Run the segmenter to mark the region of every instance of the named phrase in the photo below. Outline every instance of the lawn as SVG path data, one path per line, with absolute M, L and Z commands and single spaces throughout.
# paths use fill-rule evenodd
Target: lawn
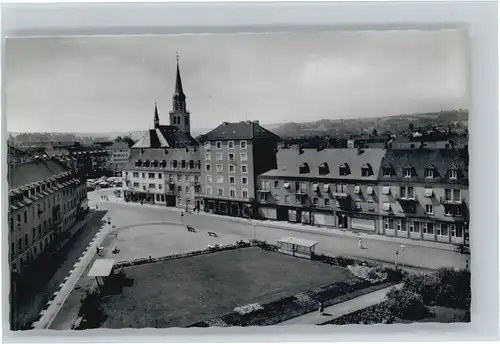
M 105 321 L 101 327 L 107 328 L 180 327 L 188 326 L 202 320 L 208 320 L 232 311 L 236 307 L 254 303 L 263 304 L 331 283 L 340 282 L 353 277 L 346 269 L 317 262 L 288 256 L 252 247 L 200 256 L 124 268 L 126 276 L 132 281 L 117 295 L 107 296 L 103 302 L 103 309 L 107 316 Z

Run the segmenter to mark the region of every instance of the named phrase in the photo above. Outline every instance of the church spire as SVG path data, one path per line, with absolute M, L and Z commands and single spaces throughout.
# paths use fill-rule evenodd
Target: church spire
M 159 128 L 160 124 L 159 122 L 159 118 L 157 106 L 157 104 L 155 101 L 154 121 L 154 126 L 155 128 Z
M 177 64 L 176 79 L 175 92 L 173 98 L 174 101 L 184 102 L 186 98 L 185 93 L 184 95 L 182 84 L 179 67 L 179 56 L 177 52 L 176 54 Z

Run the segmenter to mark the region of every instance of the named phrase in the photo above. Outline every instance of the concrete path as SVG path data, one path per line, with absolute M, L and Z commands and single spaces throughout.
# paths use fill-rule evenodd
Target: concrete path
M 372 306 L 380 303 L 384 301 L 387 294 L 392 287 L 393 286 L 363 295 L 348 301 L 344 302 L 325 308 L 324 315 L 320 315 L 318 310 L 283 322 L 276 325 L 320 325 L 326 322 L 340 317 L 347 314 Z M 400 289 L 403 284 L 399 284 L 395 286 Z

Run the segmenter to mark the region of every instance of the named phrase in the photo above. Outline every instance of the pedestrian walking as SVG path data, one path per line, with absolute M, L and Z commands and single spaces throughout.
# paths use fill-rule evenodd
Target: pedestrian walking
M 320 301 L 319 306 L 319 314 L 322 315 L 324 314 L 324 308 L 322 303 Z
M 359 249 L 363 249 L 364 247 L 363 248 L 363 243 L 362 238 L 359 238 L 358 241 L 358 245 Z

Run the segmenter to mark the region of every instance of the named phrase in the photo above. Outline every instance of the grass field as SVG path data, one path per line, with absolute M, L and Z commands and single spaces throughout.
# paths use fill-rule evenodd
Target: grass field
M 198 321 L 210 319 L 232 311 L 236 307 L 254 303 L 266 303 L 323 285 L 342 281 L 353 277 L 346 269 L 308 260 L 296 258 L 256 248 L 245 248 L 236 250 L 220 252 L 213 254 L 125 268 L 126 277 L 133 280 L 130 286 L 124 287 L 121 293 L 117 295 L 107 296 L 102 305 L 107 318 L 102 327 L 106 328 L 181 327 L 190 325 Z

